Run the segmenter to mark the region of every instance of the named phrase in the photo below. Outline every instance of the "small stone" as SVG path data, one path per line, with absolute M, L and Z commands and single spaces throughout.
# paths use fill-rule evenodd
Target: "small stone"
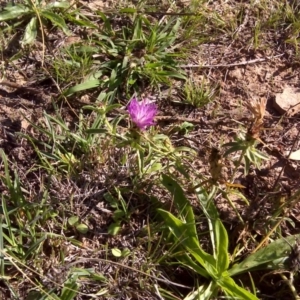
M 240 80 L 243 78 L 243 73 L 242 75 L 241 69 L 237 68 L 238 69 L 235 69 L 229 72 L 229 76 L 231 79 L 235 79 Z
M 289 87 L 284 88 L 284 89 L 282 93 L 277 93 L 273 102 L 273 107 L 281 114 L 285 114 L 285 112 L 288 116 L 292 116 L 294 115 L 300 111 L 300 90 L 299 88 Z

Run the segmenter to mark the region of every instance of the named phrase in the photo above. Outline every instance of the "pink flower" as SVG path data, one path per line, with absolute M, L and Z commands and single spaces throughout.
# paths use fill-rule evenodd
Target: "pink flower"
M 155 125 L 154 120 L 154 118 L 157 112 L 157 108 L 156 104 L 152 103 L 151 102 L 150 104 L 148 99 L 144 99 L 141 101 L 139 101 L 135 98 L 133 98 L 129 104 L 128 109 L 129 114 L 132 120 L 136 125 L 136 126 L 142 130 L 145 130 L 147 126 L 150 126 Z

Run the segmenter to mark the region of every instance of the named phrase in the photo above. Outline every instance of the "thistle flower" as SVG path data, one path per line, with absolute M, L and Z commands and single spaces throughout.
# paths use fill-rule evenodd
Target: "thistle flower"
M 157 112 L 157 108 L 156 104 L 152 103 L 150 103 L 148 99 L 144 99 L 141 101 L 139 101 L 135 98 L 133 98 L 130 103 L 128 107 L 128 111 L 130 116 L 132 120 L 136 125 L 136 126 L 142 130 L 145 130 L 147 126 L 151 126 L 155 124 L 154 122 L 154 118 Z

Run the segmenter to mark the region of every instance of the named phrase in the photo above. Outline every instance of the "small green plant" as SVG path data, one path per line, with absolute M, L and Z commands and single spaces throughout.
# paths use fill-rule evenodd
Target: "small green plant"
M 72 217 L 68 218 L 68 225 L 73 228 L 77 231 L 82 234 L 86 234 L 88 231 L 88 226 L 86 224 L 82 223 L 81 224 L 78 216 L 70 216 Z
M 125 201 L 121 194 L 121 193 L 116 187 L 114 192 L 118 195 L 116 197 L 111 194 L 113 193 L 105 193 L 104 198 L 111 208 L 114 210 L 112 216 L 113 221 L 110 225 L 108 229 L 108 233 L 112 235 L 114 235 L 118 234 L 121 228 L 121 223 L 124 222 L 128 222 L 130 218 L 131 213 L 129 211 L 128 206 Z
M 252 293 L 237 284 L 232 277 L 236 275 L 255 270 L 267 269 L 278 270 L 284 268 L 289 268 L 288 262 L 293 250 L 284 239 L 280 239 L 250 255 L 240 263 L 235 264 L 231 267 L 228 250 L 228 234 L 218 215 L 214 202 L 217 192 L 217 188 L 213 186 L 209 193 L 205 190 L 200 188 L 196 189 L 195 193 L 202 208 L 204 214 L 208 222 L 212 254 L 205 251 L 200 244 L 196 226 L 196 221 L 192 206 L 186 197 L 181 187 L 175 180 L 163 174 L 162 179 L 162 183 L 171 194 L 178 211 L 178 217 L 167 211 L 159 209 L 160 214 L 175 239 L 176 246 L 176 253 L 172 255 L 177 259 L 180 264 L 187 267 L 194 272 L 208 279 L 209 283 L 200 285 L 195 291 L 186 296 L 185 300 L 200 299 L 213 299 L 218 296 L 220 289 L 228 297 L 236 299 L 258 299 L 254 289 Z M 299 235 L 288 237 L 289 242 L 295 240 Z
M 49 1 L 48 5 L 43 1 L 27 0 L 22 3 L 18 3 L 16 4 L 8 3 L 0 13 L 0 22 L 10 22 L 15 28 L 20 27 L 25 27 L 24 35 L 21 41 L 22 45 L 31 44 L 36 39 L 38 32 L 38 26 L 43 38 L 43 43 L 45 40 L 43 27 L 48 21 L 53 25 L 58 27 L 64 31 L 64 33 L 69 34 L 70 32 L 65 22 L 64 18 L 60 16 L 57 12 L 66 10 L 70 7 L 70 3 L 66 1 Z
M 62 47 L 59 51 L 55 59 L 48 62 L 51 66 L 51 70 L 50 68 L 49 71 L 55 79 L 59 87 L 63 90 L 68 86 L 75 83 L 79 83 L 86 78 L 90 77 L 90 73 L 93 66 L 93 59 L 88 51 L 84 50 L 89 48 L 86 41 L 79 41 L 77 43 Z
M 204 81 L 206 80 L 202 80 L 200 84 L 195 83 L 192 79 L 188 79 L 185 84 L 184 86 L 183 97 L 184 102 L 193 106 L 197 108 L 200 108 L 204 106 L 213 101 L 218 94 L 219 90 L 217 86 L 213 87 L 211 87 Z
M 259 168 L 261 164 L 262 160 L 267 160 L 268 156 L 262 152 L 257 149 L 256 147 L 258 143 L 256 140 L 252 139 L 247 139 L 245 135 L 243 133 L 239 133 L 239 134 L 235 140 L 235 141 L 228 143 L 224 144 L 223 147 L 228 147 L 227 151 L 225 152 L 224 156 L 227 156 L 232 153 L 236 152 L 240 152 L 240 157 L 236 164 L 237 168 L 239 166 L 242 160 L 244 160 L 245 164 L 245 174 L 248 174 L 250 168 L 251 162 L 255 167 Z
M 180 54 L 173 52 L 172 48 L 176 42 L 177 34 L 180 23 L 180 18 L 170 18 L 166 24 L 158 22 L 151 25 L 151 30 L 149 21 L 146 16 L 140 14 L 134 9 L 129 10 L 122 10 L 121 13 L 127 13 L 130 17 L 130 21 L 123 27 L 121 31 L 114 29 L 109 18 L 103 14 L 99 14 L 105 25 L 102 33 L 96 33 L 90 38 L 89 43 L 93 43 L 93 46 L 86 50 L 86 54 L 89 50 L 90 55 L 93 55 L 95 67 L 89 77 L 85 78 L 84 82 L 65 91 L 65 95 L 70 95 L 77 91 L 99 86 L 106 89 L 110 92 L 117 91 L 124 91 L 128 94 L 134 90 L 138 92 L 142 91 L 149 83 L 152 86 L 158 86 L 159 83 L 170 84 L 170 78 L 174 78 L 182 80 L 186 79 L 184 72 L 179 68 L 179 64 L 176 59 Z M 98 55 L 102 53 L 106 55 Z
M 250 126 L 249 126 L 246 134 L 242 133 L 242 132 L 237 135 L 235 141 L 224 144 L 223 147 L 229 147 L 223 156 L 227 156 L 234 152 L 241 152 L 238 160 L 236 163 L 236 170 L 240 165 L 244 158 L 245 164 L 245 174 L 249 173 L 250 166 L 251 162 L 255 167 L 259 168 L 262 160 L 267 160 L 268 156 L 260 151 L 256 148 L 257 144 L 261 141 L 259 137 L 263 127 L 263 119 L 265 114 L 266 104 L 266 100 L 262 99 L 261 101 L 254 101 L 245 103 L 247 107 L 253 115 Z M 232 177 L 233 180 L 235 172 Z
M 51 116 L 44 112 L 44 116 L 39 125 L 32 123 L 33 128 L 39 133 L 43 135 L 44 139 L 41 140 L 25 135 L 35 148 L 42 164 L 46 169 L 54 171 L 59 170 L 68 174 L 76 174 L 85 167 L 82 157 L 89 157 L 89 161 L 93 161 L 93 163 L 101 161 L 101 149 L 99 146 L 102 140 L 100 135 L 96 136 L 87 132 L 88 126 L 90 130 L 103 128 L 105 121 L 105 111 L 99 109 L 99 113 L 95 119 L 85 119 L 83 110 L 80 113 L 79 118 L 79 122 L 75 130 L 61 118 L 59 114 L 56 116 Z M 106 111 L 109 111 L 109 106 Z

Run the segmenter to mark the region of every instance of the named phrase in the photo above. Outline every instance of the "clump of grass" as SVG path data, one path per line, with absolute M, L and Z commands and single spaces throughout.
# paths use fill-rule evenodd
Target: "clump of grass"
M 199 83 L 194 82 L 192 79 L 188 79 L 185 84 L 184 87 L 183 94 L 183 98 L 184 102 L 197 108 L 201 108 L 214 101 L 214 100 L 217 96 L 219 92 L 219 88 L 216 86 L 211 86 L 204 80 L 203 80 Z

